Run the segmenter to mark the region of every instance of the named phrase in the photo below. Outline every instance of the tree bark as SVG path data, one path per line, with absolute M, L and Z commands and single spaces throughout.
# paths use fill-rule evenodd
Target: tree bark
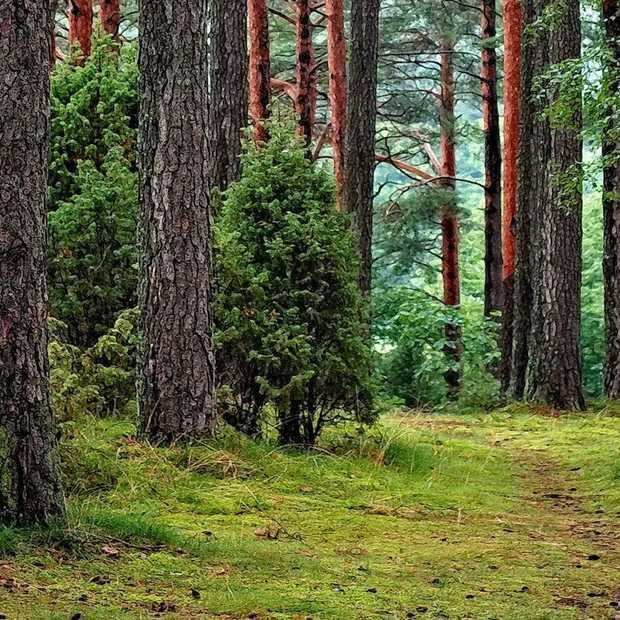
M 99 17 L 105 32 L 113 37 L 117 37 L 119 33 L 119 29 L 121 21 L 121 15 L 120 0 L 99 0 Z
M 440 58 L 440 77 L 441 85 L 440 108 L 440 137 L 441 179 L 438 186 L 446 193 L 447 199 L 441 211 L 443 300 L 446 307 L 457 309 L 460 305 L 459 231 L 459 222 L 456 207 L 456 155 L 454 129 L 455 123 L 455 102 L 453 56 L 454 48 L 451 42 L 444 39 L 441 43 Z M 446 342 L 445 351 L 449 367 L 444 374 L 449 397 L 453 399 L 457 397 L 460 389 L 460 368 L 461 348 L 459 327 L 452 322 L 448 322 L 445 328 Z
M 484 310 L 485 316 L 490 317 L 494 312 L 501 311 L 503 307 L 501 218 L 501 187 L 502 161 L 497 86 L 497 56 L 493 41 L 496 35 L 496 0 L 482 0 L 481 34 L 483 43 L 481 75 L 483 124 L 485 140 L 485 305 Z
M 542 114 L 540 104 L 535 101 L 535 81 L 548 67 L 564 60 L 580 57 L 581 49 L 579 0 L 567 0 L 565 9 L 544 32 L 540 33 L 523 47 L 521 75 L 521 125 L 519 163 L 517 254 L 512 378 L 515 396 L 563 410 L 583 408 L 580 329 L 581 257 L 582 226 L 581 222 L 582 192 L 566 185 L 566 178 L 580 175 L 582 143 L 580 133 L 581 119 L 580 102 L 574 101 L 575 112 L 572 126 L 557 128 Z M 533 24 L 554 0 L 523 0 L 524 25 Z M 552 102 L 554 95 L 551 88 L 547 93 L 547 105 Z
M 517 163 L 519 144 L 520 101 L 521 81 L 520 71 L 521 57 L 522 15 L 520 0 L 503 0 L 504 49 L 504 159 L 502 229 L 502 254 L 503 270 L 502 274 L 504 294 L 502 320 L 502 356 L 500 370 L 502 388 L 505 393 L 510 389 L 513 341 L 513 317 L 514 277 L 516 261 L 516 229 L 518 172 Z
M 316 113 L 317 93 L 315 70 L 315 55 L 313 43 L 313 28 L 311 20 L 311 5 L 310 0 L 296 0 L 296 43 L 297 61 L 296 65 L 297 87 L 295 104 L 298 117 L 299 132 L 304 138 L 307 146 L 311 145 Z
M 78 63 L 80 64 L 90 55 L 92 48 L 93 18 L 92 0 L 67 0 L 68 38 L 70 46 L 79 46 L 80 52 Z
M 348 92 L 347 85 L 347 53 L 345 33 L 344 0 L 326 0 L 325 7 L 325 12 L 327 16 L 327 36 L 329 79 L 329 98 L 331 109 L 331 141 L 333 154 L 336 189 L 337 208 L 341 211 L 344 209 L 343 192 L 345 173 L 345 146 L 347 103 Z
M 46 241 L 47 215 L 46 205 L 49 127 L 49 68 L 53 53 L 51 44 L 53 23 L 51 3 L 38 0 L 11 0 L 0 5 L 0 171 L 0 422 L 5 432 L 7 483 L 0 492 L 1 511 L 23 521 L 43 521 L 63 511 L 63 501 L 57 465 L 55 433 L 49 394 L 49 372 L 47 352 L 47 320 Z
M 140 434 L 156 444 L 190 440 L 213 435 L 218 423 L 215 404 L 215 368 L 213 347 L 212 276 L 212 221 L 208 182 L 208 105 L 207 18 L 206 3 L 202 0 L 142 0 L 140 15 L 140 144 L 139 148 L 141 220 L 140 225 L 141 262 L 141 291 L 143 346 L 139 376 Z
M 349 87 L 349 104 L 347 114 L 347 129 L 345 153 L 345 169 L 344 202 L 347 211 L 353 215 L 359 240 L 360 264 L 360 289 L 365 296 L 370 296 L 372 287 L 372 254 L 375 151 L 377 78 L 380 0 L 360 0 L 353 4 L 351 11 L 351 41 Z
M 247 47 L 247 0 L 211 0 L 210 9 L 211 13 L 210 96 L 210 174 L 212 187 L 216 187 L 223 191 L 240 178 L 241 172 L 241 154 L 242 134 L 248 120 L 248 70 Z
M 614 399 L 620 398 L 620 146 L 618 139 L 620 129 L 616 110 L 611 107 L 607 110 L 608 122 L 603 135 L 603 154 L 605 162 L 603 207 L 604 219 L 604 259 L 603 266 L 605 290 L 605 336 L 606 348 L 604 372 L 604 389 L 607 396 Z M 604 71 L 610 94 L 616 95 L 620 89 L 620 5 L 617 0 L 603 0 L 603 15 L 606 43 L 609 49 L 609 63 Z
M 268 137 L 264 122 L 269 117 L 270 93 L 270 49 L 268 12 L 266 0 L 248 0 L 249 42 L 249 102 L 250 116 L 254 125 L 255 138 L 257 142 L 265 142 Z

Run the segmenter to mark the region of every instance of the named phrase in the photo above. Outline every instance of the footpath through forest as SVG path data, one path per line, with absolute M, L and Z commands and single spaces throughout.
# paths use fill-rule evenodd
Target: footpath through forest
M 6 618 L 406 618 L 514 620 L 613 619 L 620 618 L 620 416 L 608 411 L 556 418 L 524 409 L 472 415 L 404 414 L 390 416 L 368 435 L 336 430 L 318 450 L 308 453 L 281 450 L 269 442 L 254 443 L 229 433 L 215 445 L 155 450 L 134 441 L 131 421 L 90 419 L 66 425 L 62 445 L 66 485 L 69 490 L 70 525 L 31 532 L 0 529 L 0 611 Z

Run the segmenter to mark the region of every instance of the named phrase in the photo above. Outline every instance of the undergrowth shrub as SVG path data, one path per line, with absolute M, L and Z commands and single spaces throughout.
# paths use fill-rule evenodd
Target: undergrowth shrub
M 218 366 L 222 384 L 219 395 L 229 421 L 249 434 L 258 435 L 274 410 L 281 443 L 313 444 L 325 426 L 349 420 L 368 423 L 373 417 L 370 406 L 370 357 L 368 344 L 366 308 L 357 287 L 358 265 L 349 220 L 335 211 L 333 186 L 329 175 L 308 160 L 304 148 L 290 127 L 271 125 L 269 142 L 259 148 L 252 143 L 246 144 L 243 178 L 226 193 L 216 227 L 219 287 L 217 305 L 218 341 Z

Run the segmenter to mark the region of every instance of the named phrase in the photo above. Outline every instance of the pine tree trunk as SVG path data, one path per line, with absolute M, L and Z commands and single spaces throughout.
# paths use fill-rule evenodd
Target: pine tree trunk
M 316 112 L 317 92 L 315 74 L 315 56 L 313 42 L 313 28 L 311 20 L 311 7 L 310 0 L 296 0 L 296 50 L 297 54 L 296 71 L 297 92 L 295 104 L 298 118 L 299 132 L 304 138 L 307 145 L 311 145 Z
M 497 56 L 493 41 L 496 35 L 496 0 L 482 0 L 481 32 L 483 46 L 481 75 L 483 120 L 485 141 L 485 305 L 484 310 L 485 316 L 490 317 L 493 312 L 501 311 L 503 306 L 501 219 L 501 175 L 502 171 L 501 146 L 497 88 Z
M 92 47 L 93 17 L 92 0 L 67 0 L 68 36 L 70 46 L 79 46 L 80 50 L 80 55 L 78 61 L 80 64 L 90 55 Z
M 266 0 L 248 0 L 249 42 L 249 105 L 250 115 L 255 128 L 255 138 L 257 142 L 263 142 L 267 140 L 267 133 L 263 121 L 269 116 L 270 95 L 271 91 L 270 76 L 270 49 L 268 11 Z
M 99 0 L 99 15 L 104 31 L 113 37 L 117 37 L 119 30 L 121 18 L 120 0 Z
M 344 202 L 347 211 L 353 215 L 359 237 L 360 259 L 360 289 L 364 295 L 370 296 L 372 287 L 372 254 L 375 151 L 377 81 L 377 71 L 379 36 L 379 22 L 380 4 L 379 0 L 360 0 L 353 4 L 351 11 L 351 41 L 349 87 L 349 104 L 348 108 L 345 156 L 345 171 Z
M 565 410 L 583 408 L 580 332 L 581 254 L 582 228 L 581 220 L 582 204 L 581 190 L 576 191 L 565 185 L 565 176 L 573 179 L 581 174 L 580 168 L 582 144 L 580 134 L 581 119 L 580 102 L 575 101 L 574 127 L 555 128 L 541 113 L 541 104 L 535 101 L 535 79 L 549 67 L 564 60 L 579 57 L 581 52 L 579 0 L 568 0 L 565 8 L 549 28 L 523 46 L 522 54 L 521 132 L 520 137 L 518 201 L 518 232 L 513 362 L 513 380 L 516 386 L 515 395 L 520 396 L 521 386 L 526 400 Z M 554 0 L 523 0 L 525 26 L 535 22 Z M 553 93 L 550 88 L 547 103 L 552 101 Z
M 347 100 L 347 56 L 344 15 L 344 0 L 326 0 L 325 11 L 328 20 L 327 25 L 327 36 L 329 79 L 329 98 L 331 109 L 331 138 L 336 186 L 337 206 L 339 210 L 344 210 L 343 195 L 343 190 L 345 174 L 345 147 Z
M 449 41 L 441 41 L 440 64 L 441 95 L 440 100 L 440 131 L 441 179 L 438 185 L 451 196 L 441 210 L 443 302 L 447 307 L 457 309 L 460 305 L 459 231 L 459 223 L 456 208 L 456 189 L 455 184 L 456 168 L 454 91 L 453 46 Z M 460 331 L 457 325 L 449 322 L 445 328 L 446 341 L 445 352 L 450 366 L 444 375 L 447 385 L 449 398 L 456 398 L 460 389 L 460 360 L 461 354 Z
M 139 377 L 140 431 L 142 436 L 157 444 L 214 435 L 216 424 L 212 297 L 212 221 L 208 182 L 208 80 L 206 3 L 193 0 L 142 0 L 140 16 L 140 170 L 142 276 L 141 289 L 143 348 Z
M 0 421 L 5 435 L 8 484 L 2 491 L 0 510 L 22 521 L 44 521 L 64 510 L 57 465 L 54 426 L 49 397 L 49 373 L 47 352 L 46 201 L 49 130 L 49 69 L 52 56 L 51 37 L 53 22 L 51 3 L 38 0 L 21 0 L 1 3 L 0 8 L 0 151 Z
M 522 13 L 520 0 L 503 0 L 504 49 L 504 157 L 502 229 L 503 294 L 504 300 L 502 318 L 502 355 L 500 373 L 502 388 L 505 393 L 510 389 L 513 340 L 514 290 L 514 277 L 516 261 L 516 230 L 518 173 L 517 162 L 519 143 L 520 102 L 521 80 L 520 72 L 521 58 Z M 523 395 L 520 385 L 516 393 Z
M 248 70 L 247 47 L 247 0 L 211 0 L 210 7 L 211 14 L 210 95 L 210 175 L 212 186 L 224 190 L 241 177 L 241 144 L 243 129 L 248 123 Z
M 605 291 L 605 334 L 606 349 L 604 375 L 604 389 L 608 397 L 616 399 L 620 398 L 620 145 L 617 140 L 619 129 L 617 110 L 608 109 L 609 121 L 604 133 L 603 142 L 603 155 L 608 162 L 604 170 L 604 194 L 603 201 L 604 223 L 604 260 L 603 264 Z M 603 0 L 603 14 L 606 41 L 610 51 L 610 63 L 606 70 L 607 78 L 611 91 L 617 93 L 620 89 L 620 5 L 617 0 Z

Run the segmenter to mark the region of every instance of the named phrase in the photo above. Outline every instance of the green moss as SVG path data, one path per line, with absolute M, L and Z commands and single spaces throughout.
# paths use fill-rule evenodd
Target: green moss
M 369 434 L 360 435 L 353 429 L 327 436 L 323 445 L 311 452 L 282 451 L 269 442 L 253 442 L 231 433 L 212 444 L 156 450 L 133 441 L 130 421 L 88 419 L 67 426 L 62 444 L 69 489 L 69 524 L 31 531 L 0 529 L 0 583 L 0 611 L 9 617 L 66 618 L 80 611 L 86 618 L 195 617 L 246 617 L 253 613 L 262 618 L 427 618 L 561 619 L 611 616 L 620 578 L 618 541 L 611 535 L 620 515 L 617 452 L 620 436 L 620 419 L 604 409 L 589 415 L 554 418 L 512 408 L 487 415 L 412 415 L 387 418 Z

